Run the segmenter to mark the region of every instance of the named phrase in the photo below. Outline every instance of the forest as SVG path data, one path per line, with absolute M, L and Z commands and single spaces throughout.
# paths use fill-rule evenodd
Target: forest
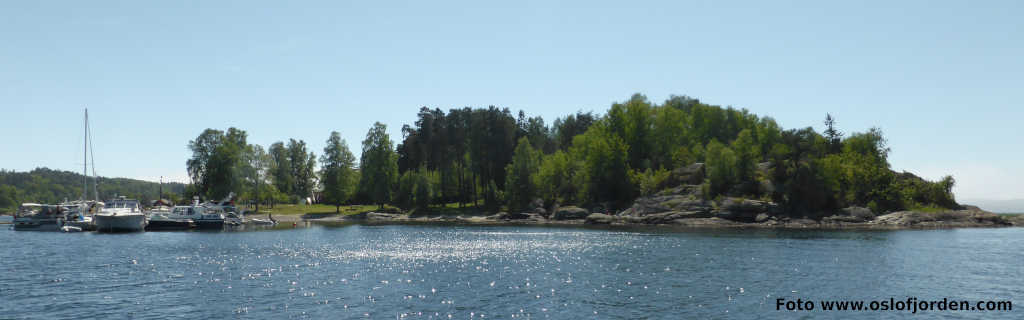
M 113 198 L 116 195 L 138 199 L 144 203 L 157 199 L 157 195 L 162 188 L 165 198 L 179 202 L 185 190 L 185 184 L 179 183 L 162 183 L 154 182 L 123 178 L 110 178 L 100 177 L 95 180 L 91 177 L 86 181 L 84 176 L 78 173 L 42 168 L 38 168 L 28 172 L 20 172 L 5 170 L 0 170 L 0 212 L 8 212 L 14 209 L 21 203 L 29 202 L 44 203 L 56 203 L 66 200 L 76 200 L 82 198 L 83 184 L 87 183 L 89 188 L 87 198 L 91 200 L 94 196 L 94 187 L 101 201 Z
M 296 202 L 308 198 L 337 206 L 348 204 L 390 204 L 409 211 L 429 211 L 447 207 L 474 207 L 487 212 L 522 210 L 539 201 L 546 207 L 570 205 L 614 211 L 629 206 L 634 199 L 656 193 L 667 186 L 673 171 L 700 162 L 707 174 L 700 187 L 702 197 L 713 201 L 725 196 L 774 201 L 792 215 L 813 216 L 850 206 L 864 206 L 877 213 L 911 209 L 956 208 L 952 176 L 931 182 L 907 172 L 893 172 L 888 161 L 889 149 L 881 129 L 873 128 L 865 132 L 843 133 L 832 116 L 823 113 L 824 130 L 820 133 L 812 128 L 782 129 L 771 117 L 754 115 L 744 109 L 708 105 L 688 96 L 673 96 L 658 105 L 639 93 L 625 101 L 613 103 L 605 113 L 579 112 L 556 119 L 548 126 L 543 119 L 492 106 L 487 108 L 419 109 L 415 123 L 402 126 L 399 140 L 392 140 L 383 123 L 373 123 L 361 145 L 361 156 L 357 160 L 338 132 L 331 132 L 319 157 L 301 140 L 290 139 L 264 147 L 247 143 L 247 133 L 239 128 L 207 129 L 188 144 L 193 156 L 185 162 L 193 183 L 184 188 L 184 199 L 194 195 L 217 199 L 235 191 L 241 201 L 268 203 Z

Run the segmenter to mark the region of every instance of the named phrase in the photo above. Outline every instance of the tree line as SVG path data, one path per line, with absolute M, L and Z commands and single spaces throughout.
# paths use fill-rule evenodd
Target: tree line
M 771 117 L 760 117 L 742 109 L 709 105 L 687 96 L 673 96 L 657 105 L 638 93 L 626 101 L 613 103 L 603 116 L 581 111 L 555 120 L 549 127 L 541 117 L 529 117 L 522 111 L 514 114 L 507 108 L 420 108 L 415 123 L 403 126 L 400 141 L 392 141 L 383 123 L 375 123 L 366 134 L 358 163 L 338 133 L 332 132 L 319 159 L 300 139 L 274 143 L 265 155 L 260 147 L 246 144 L 246 132 L 231 127 L 225 132 L 209 129 L 188 144 L 194 155 L 187 163 L 193 182 L 189 191 L 216 198 L 234 189 L 242 198 L 284 202 L 311 196 L 314 190 L 322 190 L 322 202 L 338 205 L 354 203 L 392 204 L 403 209 L 428 210 L 444 205 L 472 206 L 487 210 L 524 210 L 540 202 L 546 207 L 574 205 L 613 211 L 627 207 L 635 198 L 652 194 L 667 187 L 674 171 L 701 162 L 707 177 L 700 185 L 701 195 L 710 201 L 725 196 L 775 201 L 792 213 L 811 216 L 849 206 L 863 206 L 879 212 L 928 207 L 955 208 L 952 176 L 931 182 L 906 172 L 892 172 L 887 158 L 890 151 L 880 128 L 847 135 L 838 129 L 836 119 L 826 114 L 823 133 L 811 127 L 784 130 Z
M 20 172 L 0 169 L 0 209 L 5 212 L 15 209 L 19 204 L 28 202 L 45 203 L 57 203 L 67 200 L 76 200 L 82 198 L 84 176 L 78 173 L 46 168 L 39 168 L 26 172 Z M 164 198 L 177 201 L 185 191 L 186 185 L 181 183 L 171 182 L 161 184 L 154 182 L 123 178 L 113 178 L 99 177 L 95 182 L 90 176 L 87 181 L 89 189 L 85 198 L 92 199 L 94 195 L 93 191 L 94 183 L 101 201 L 111 199 L 116 195 L 138 199 L 144 203 L 157 199 L 162 187 Z

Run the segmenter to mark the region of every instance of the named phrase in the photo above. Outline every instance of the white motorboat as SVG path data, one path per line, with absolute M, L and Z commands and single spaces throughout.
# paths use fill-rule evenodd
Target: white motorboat
M 12 223 L 15 231 L 58 231 L 63 226 L 65 217 L 63 210 L 60 206 L 39 204 L 35 203 L 23 203 L 15 214 Z
M 140 208 L 138 200 L 132 199 L 128 199 L 122 196 L 105 204 L 104 208 L 93 216 L 93 221 L 98 232 L 134 232 L 143 231 L 147 223 L 146 216 Z
M 150 224 L 155 224 L 149 229 L 184 229 L 187 223 L 188 228 L 194 227 L 200 229 L 222 229 L 225 223 L 225 213 L 222 207 L 205 204 L 200 204 L 198 197 L 196 197 L 191 205 L 183 206 L 176 206 L 172 208 L 167 212 L 150 213 Z
M 223 229 L 225 222 L 225 217 L 224 210 L 219 207 L 193 206 L 194 213 L 197 213 L 198 218 L 194 219 L 194 220 L 198 229 Z
M 147 213 L 149 221 L 145 229 L 148 231 L 155 230 L 187 230 L 195 227 L 193 215 L 189 213 L 189 207 L 185 206 L 169 207 L 159 206 Z

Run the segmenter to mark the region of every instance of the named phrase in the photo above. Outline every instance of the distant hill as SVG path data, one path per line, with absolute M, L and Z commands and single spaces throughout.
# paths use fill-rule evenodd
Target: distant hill
M 83 177 L 80 173 L 42 168 L 38 168 L 28 172 L 23 172 L 0 170 L 0 208 L 13 208 L 23 202 L 56 203 L 67 199 L 72 200 L 82 197 Z M 99 177 L 97 184 L 100 200 L 110 199 L 116 195 L 122 195 L 147 202 L 156 198 L 160 188 L 160 183 L 154 182 L 124 178 L 113 178 Z M 185 185 L 181 183 L 163 183 L 163 190 L 165 194 L 170 193 L 180 195 L 184 193 Z M 88 197 L 92 197 L 91 185 Z M 93 183 L 91 178 L 88 183 Z
M 971 199 L 965 199 L 960 201 L 962 203 L 977 206 L 987 211 L 998 213 L 1024 213 L 1024 199 L 1001 200 Z

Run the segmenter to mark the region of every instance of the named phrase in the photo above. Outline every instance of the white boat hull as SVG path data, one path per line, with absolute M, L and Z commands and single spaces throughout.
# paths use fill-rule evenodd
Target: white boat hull
M 65 221 L 64 226 L 76 227 L 81 229 L 84 231 L 91 231 L 95 230 L 95 225 L 93 224 L 93 220 L 91 216 L 90 217 L 86 217 L 82 220 Z
M 98 214 L 93 216 L 93 223 L 95 226 L 97 231 L 104 232 L 134 232 L 143 231 L 146 225 L 146 216 L 140 213 L 136 214 L 123 214 L 111 215 Z

